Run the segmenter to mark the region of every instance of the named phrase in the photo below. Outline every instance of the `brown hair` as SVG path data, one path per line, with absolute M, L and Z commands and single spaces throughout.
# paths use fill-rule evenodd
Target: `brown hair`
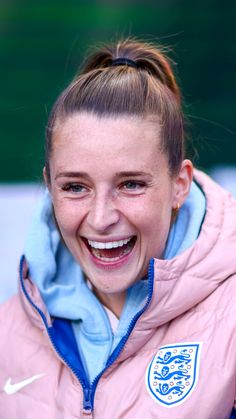
M 119 116 L 126 115 L 146 117 L 150 116 L 154 117 L 161 127 L 161 141 L 162 149 L 168 157 L 169 169 L 171 174 L 177 174 L 184 156 L 184 140 L 183 117 L 180 92 L 168 59 L 161 48 L 145 42 L 141 42 L 131 39 L 127 39 L 122 41 L 102 47 L 88 58 L 82 70 L 62 93 L 56 101 L 50 114 L 46 131 L 46 173 L 50 182 L 49 161 L 52 149 L 52 140 L 55 123 L 74 113 L 85 111 L 100 116 Z M 120 58 L 126 58 L 133 61 L 137 67 L 129 65 L 112 65 L 114 60 Z

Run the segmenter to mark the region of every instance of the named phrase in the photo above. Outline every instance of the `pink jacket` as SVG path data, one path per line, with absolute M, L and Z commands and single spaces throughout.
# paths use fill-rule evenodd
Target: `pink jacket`
M 73 419 L 77 418 L 114 419 L 142 419 L 146 418 L 167 419 L 228 419 L 235 403 L 236 371 L 236 201 L 204 174 L 196 171 L 195 176 L 207 198 L 207 210 L 200 234 L 194 245 L 172 260 L 155 260 L 150 265 L 150 290 L 152 297 L 144 312 L 138 318 L 123 349 L 98 380 L 93 397 L 93 410 L 84 408 L 84 399 L 88 394 L 77 378 L 77 370 L 68 366 L 72 357 L 69 349 L 65 347 L 65 342 L 69 345 L 70 340 L 65 329 L 61 344 L 67 361 L 62 358 L 53 345 L 55 335 L 54 322 L 49 315 L 36 287 L 27 275 L 27 262 L 22 262 L 22 281 L 19 294 L 0 307 L 0 419 Z

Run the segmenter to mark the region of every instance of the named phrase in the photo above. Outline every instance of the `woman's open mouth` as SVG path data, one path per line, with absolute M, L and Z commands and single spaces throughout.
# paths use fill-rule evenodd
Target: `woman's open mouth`
M 101 242 L 84 239 L 85 244 L 90 252 L 94 257 L 102 262 L 108 263 L 108 262 L 112 263 L 116 262 L 120 260 L 125 256 L 126 256 L 131 252 L 134 247 L 137 238 L 138 237 L 134 236 L 129 237 L 129 238 L 117 241 Z

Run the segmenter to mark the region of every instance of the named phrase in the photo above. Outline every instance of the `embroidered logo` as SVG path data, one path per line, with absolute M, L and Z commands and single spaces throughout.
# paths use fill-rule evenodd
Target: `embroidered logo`
M 156 402 L 166 407 L 172 407 L 180 404 L 184 402 L 186 398 L 190 396 L 196 386 L 198 378 L 201 343 L 184 343 L 180 344 L 167 345 L 160 348 L 148 367 L 146 377 L 146 385 L 149 392 Z

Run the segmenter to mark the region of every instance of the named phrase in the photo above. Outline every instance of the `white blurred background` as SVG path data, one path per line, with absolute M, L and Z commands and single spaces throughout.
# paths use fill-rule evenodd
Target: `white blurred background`
M 18 268 L 20 257 L 24 251 L 24 245 L 25 239 L 30 223 L 34 209 L 43 190 L 41 186 L 36 184 L 18 185 L 7 184 L 5 185 L 0 185 L 0 229 L 1 233 L 0 240 L 0 253 L 1 257 L 0 280 L 0 304 L 12 295 L 17 291 Z
M 18 268 L 20 256 L 23 254 L 24 250 L 25 237 L 29 228 L 33 212 L 43 191 L 43 187 L 37 184 L 17 185 L 0 185 L 0 229 L 1 233 L 0 246 L 1 261 L 0 278 L 0 304 L 14 294 L 17 290 Z M 236 167 L 220 167 L 220 166 L 211 171 L 212 177 L 225 188 L 232 192 L 236 198 Z

